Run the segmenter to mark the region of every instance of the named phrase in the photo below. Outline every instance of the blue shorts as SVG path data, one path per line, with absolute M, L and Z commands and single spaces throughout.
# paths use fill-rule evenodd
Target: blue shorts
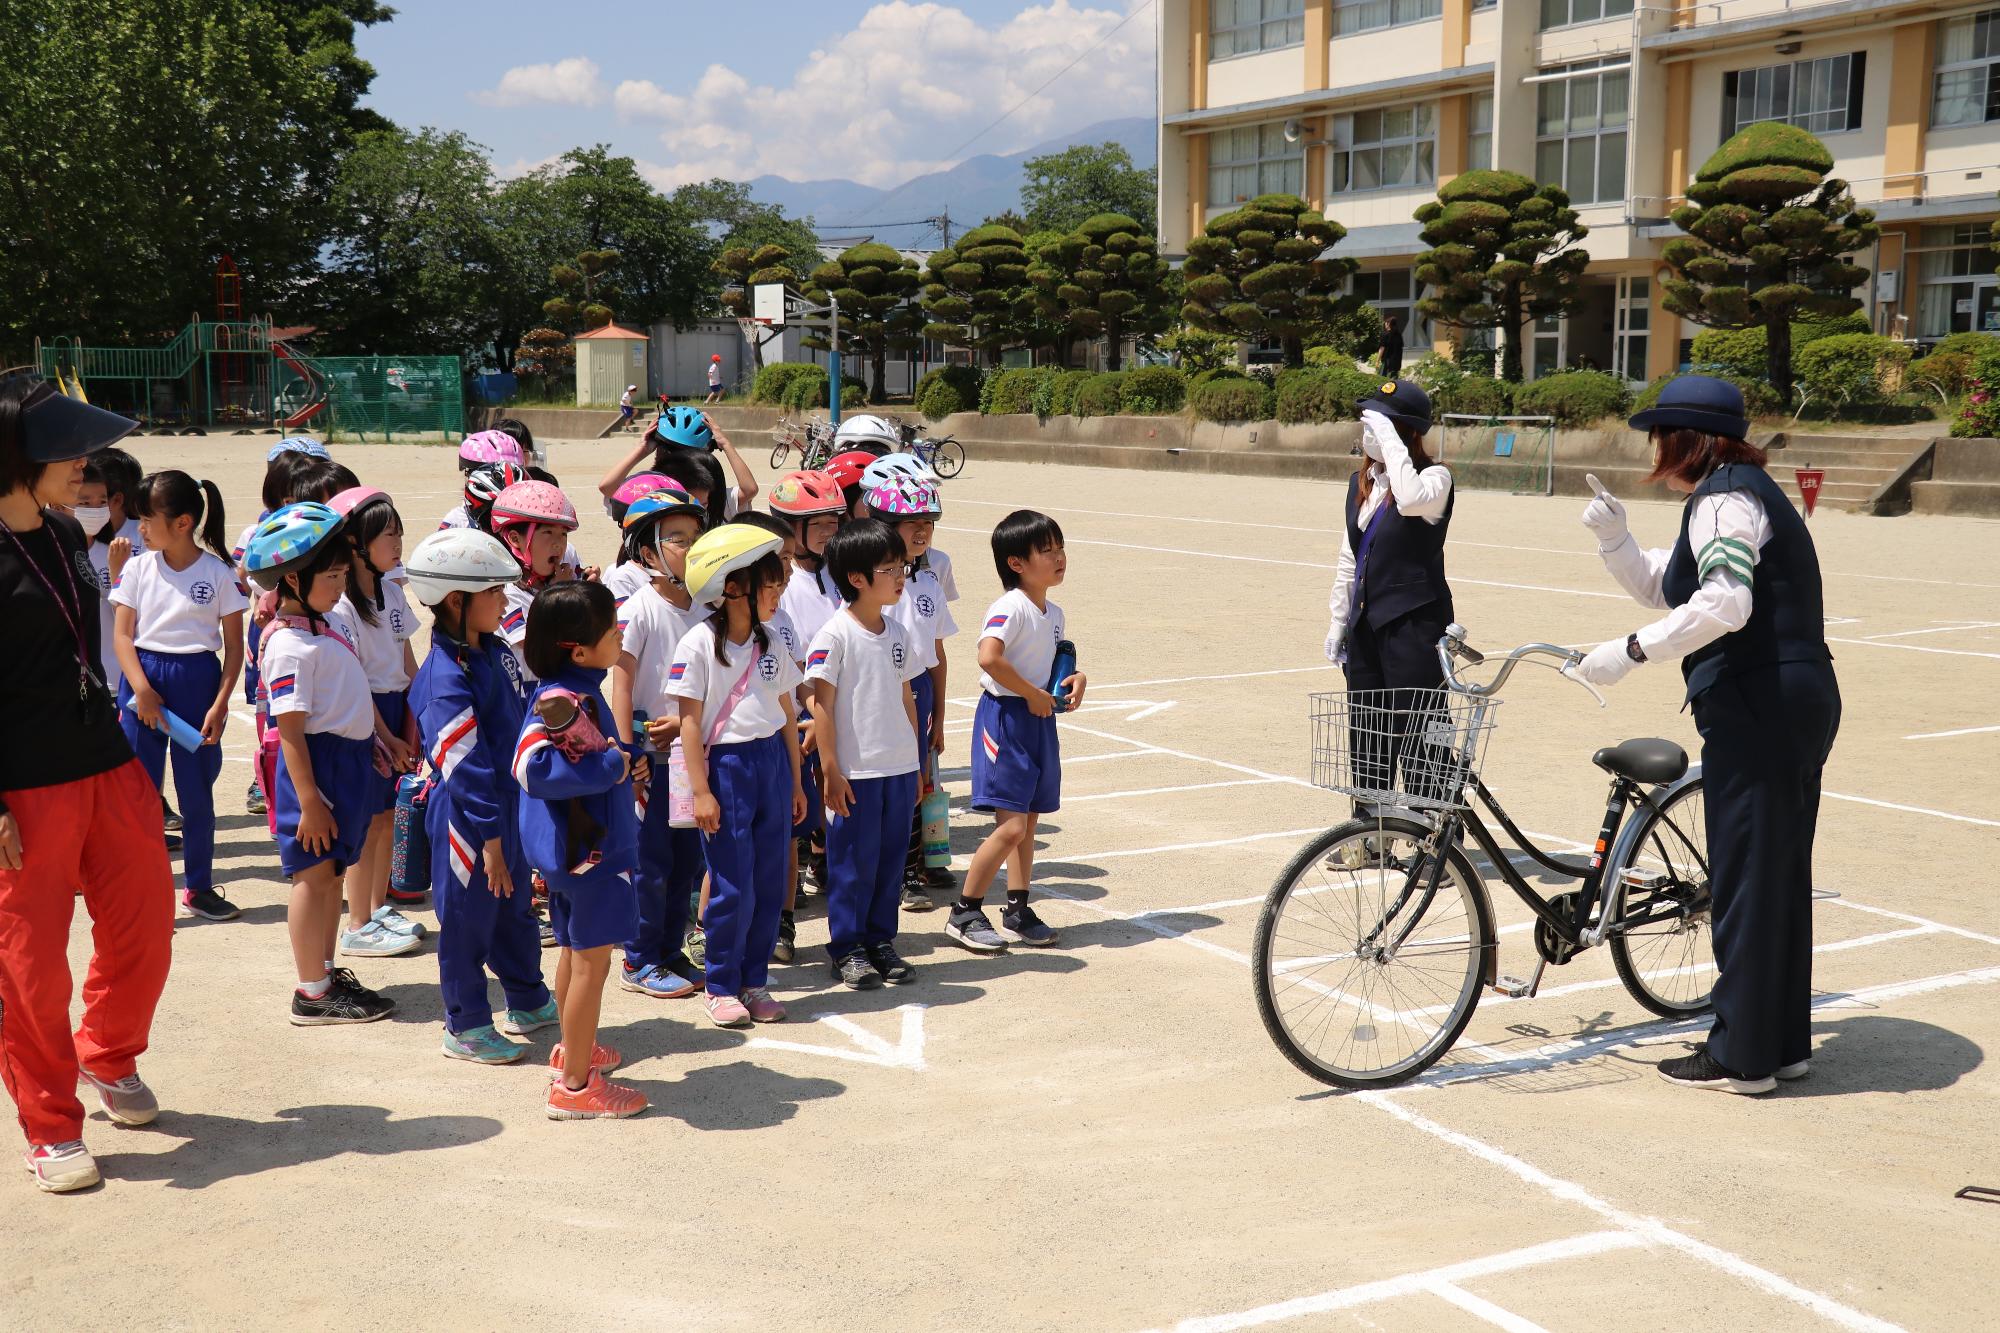
M 1038 718 L 1029 711 L 1026 701 L 1017 697 L 1000 697 L 982 693 L 976 708 L 972 741 L 972 788 L 970 806 L 975 811 L 1010 811 L 1034 814 L 1052 813 L 1059 808 L 1061 779 L 1059 744 L 1056 717 Z
M 331 733 L 306 733 L 306 749 L 312 765 L 314 782 L 331 813 L 337 830 L 324 852 L 314 853 L 295 840 L 301 813 L 288 765 L 281 751 L 276 766 L 276 791 L 272 793 L 276 814 L 276 834 L 283 872 L 290 877 L 328 860 L 339 874 L 357 860 L 364 846 L 373 817 L 380 812 L 376 804 L 380 776 L 374 768 L 373 739 L 350 739 Z
M 392 734 L 402 738 L 408 711 L 408 699 L 405 691 L 373 693 L 374 707 Z M 378 776 L 382 790 L 378 812 L 392 811 L 395 806 L 398 775 Z
M 636 935 L 639 919 L 637 895 L 630 873 L 605 871 L 582 879 L 571 878 L 565 887 L 549 884 L 549 913 L 552 930 L 558 944 L 568 949 L 585 950 L 624 943 Z

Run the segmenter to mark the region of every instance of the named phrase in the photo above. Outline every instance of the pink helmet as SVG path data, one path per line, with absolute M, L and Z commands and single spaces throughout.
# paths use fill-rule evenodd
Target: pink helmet
M 347 518 L 364 505 L 376 499 L 391 499 L 387 492 L 377 488 L 365 486 L 356 486 L 338 492 L 326 502 L 329 508 L 342 517 Z
M 527 480 L 511 484 L 495 498 L 491 512 L 491 525 L 495 530 L 524 525 L 532 527 L 546 524 L 572 531 L 579 525 L 574 507 L 561 489 L 551 484 L 534 480 Z
M 618 486 L 611 497 L 615 503 L 628 506 L 639 497 L 660 489 L 685 490 L 678 483 L 656 472 L 644 472 L 632 476 Z
M 466 437 L 459 448 L 458 456 L 462 464 L 480 464 L 509 462 L 519 465 L 525 462 L 520 444 L 513 436 L 498 430 L 485 430 Z

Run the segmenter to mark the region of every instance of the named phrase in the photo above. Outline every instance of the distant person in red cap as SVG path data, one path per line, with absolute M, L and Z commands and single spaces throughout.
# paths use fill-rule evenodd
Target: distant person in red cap
M 724 381 L 720 354 L 712 354 L 707 370 L 708 393 L 704 403 L 708 404 L 719 403 L 723 397 Z

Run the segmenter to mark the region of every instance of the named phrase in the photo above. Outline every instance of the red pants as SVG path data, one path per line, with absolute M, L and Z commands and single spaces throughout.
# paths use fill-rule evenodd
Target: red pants
M 4 793 L 19 830 L 24 864 L 20 871 L 0 870 L 0 1070 L 30 1144 L 50 1144 L 80 1138 L 85 1114 L 76 1090 L 80 1067 L 107 1081 L 130 1075 L 148 1043 L 151 1022 L 170 967 L 173 932 L 173 880 L 165 846 L 157 791 L 136 759 L 112 771 L 79 781 Z M 72 986 L 67 951 L 78 885 L 92 922 L 94 953 L 83 990 L 84 1014 L 73 1036 L 68 1028 Z

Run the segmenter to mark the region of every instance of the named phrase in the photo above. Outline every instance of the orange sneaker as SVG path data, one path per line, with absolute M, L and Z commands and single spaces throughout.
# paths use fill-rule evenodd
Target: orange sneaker
M 599 1070 L 593 1069 L 585 1087 L 579 1090 L 569 1090 L 559 1078 L 551 1083 L 546 1102 L 546 1115 L 553 1120 L 581 1120 L 603 1118 L 625 1118 L 639 1114 L 648 1108 L 649 1102 L 645 1095 L 632 1087 L 607 1081 Z
M 622 1055 L 614 1048 L 597 1043 L 593 1048 L 591 1067 L 594 1073 L 607 1074 L 619 1067 L 622 1062 Z M 564 1065 L 564 1046 L 560 1042 L 552 1049 L 549 1064 L 552 1079 L 558 1077 Z

